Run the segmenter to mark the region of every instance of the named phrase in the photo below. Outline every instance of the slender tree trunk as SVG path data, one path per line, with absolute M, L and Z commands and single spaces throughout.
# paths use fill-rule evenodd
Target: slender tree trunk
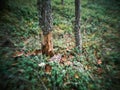
M 8 2 L 8 0 L 0 0 L 0 11 L 2 11 L 4 9 L 8 8 L 7 4 Z
M 52 56 L 53 54 L 53 50 L 52 35 L 52 22 L 51 7 L 51 0 L 38 0 L 38 4 L 39 16 L 39 23 L 43 33 L 42 49 L 42 53 L 48 55 L 48 56 Z
M 82 50 L 82 37 L 80 29 L 80 0 L 75 0 L 75 24 L 74 28 L 75 36 L 76 46 L 81 52 Z
M 64 5 L 64 0 L 61 0 L 61 4 Z

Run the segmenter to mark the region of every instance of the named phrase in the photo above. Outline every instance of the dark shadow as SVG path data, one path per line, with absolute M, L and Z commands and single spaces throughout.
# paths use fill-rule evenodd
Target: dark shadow
M 93 1 L 89 1 L 87 7 L 91 9 L 96 9 L 96 10 L 99 8 L 92 6 L 90 6 L 94 3 L 97 4 L 95 5 L 104 9 L 104 11 L 100 11 L 104 14 L 105 19 L 106 18 L 105 20 L 101 20 L 100 18 L 99 23 L 104 23 L 100 25 L 102 40 L 100 43 L 101 45 L 101 54 L 103 58 L 103 63 L 105 66 L 105 68 L 107 72 L 105 76 L 103 77 L 106 78 L 106 81 L 110 81 L 111 85 L 112 86 L 108 87 L 108 90 L 119 90 L 120 86 L 119 87 L 120 83 L 120 71 L 119 73 L 120 67 L 120 16 L 119 18 L 120 14 L 120 1 L 118 0 L 91 0 Z M 108 69 L 108 66 L 112 66 L 112 69 Z M 102 31 L 102 29 L 104 26 L 105 28 Z

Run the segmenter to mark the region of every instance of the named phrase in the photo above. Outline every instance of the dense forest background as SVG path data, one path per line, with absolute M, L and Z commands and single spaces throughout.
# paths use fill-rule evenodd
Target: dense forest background
M 52 0 L 52 7 L 53 29 L 53 38 L 54 56 L 52 57 L 42 55 L 41 50 L 41 42 L 42 40 L 41 35 L 42 31 L 39 26 L 38 12 L 37 7 L 37 0 L 1 0 L 0 3 L 0 89 L 3 90 L 119 90 L 120 86 L 120 0 L 81 0 L 81 11 L 80 9 L 81 17 L 80 21 L 81 23 L 81 28 L 83 43 L 82 47 L 83 49 L 82 54 L 79 54 L 79 50 L 75 48 L 74 32 L 73 28 L 75 16 L 75 9 L 74 0 L 64 0 L 64 3 L 61 3 L 61 0 Z

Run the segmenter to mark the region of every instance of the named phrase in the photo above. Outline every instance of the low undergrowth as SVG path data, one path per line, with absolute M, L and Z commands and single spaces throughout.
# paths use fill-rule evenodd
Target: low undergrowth
M 78 54 L 79 50 L 75 49 L 74 40 L 74 33 L 73 29 L 74 19 L 74 2 L 71 0 L 65 0 L 65 5 L 61 5 L 60 1 L 56 0 L 52 0 L 53 22 L 53 36 L 54 50 L 55 54 L 52 58 L 45 56 L 41 54 L 41 44 L 40 46 L 41 40 L 40 35 L 41 31 L 39 29 L 37 11 L 36 4 L 36 0 L 25 0 L 27 1 L 19 0 L 18 1 L 14 0 L 12 1 L 8 0 L 7 7 L 0 12 L 0 39 L 1 37 L 0 46 L 0 84 L 1 90 L 119 90 L 120 86 L 119 85 L 120 75 L 119 68 L 120 60 L 119 62 L 120 52 L 119 48 L 120 46 L 119 31 L 120 25 L 119 10 L 120 12 L 119 5 L 119 1 L 115 0 L 99 0 L 101 1 L 95 0 L 90 1 L 86 0 L 82 0 L 81 5 L 81 27 L 83 42 L 83 49 L 82 54 Z

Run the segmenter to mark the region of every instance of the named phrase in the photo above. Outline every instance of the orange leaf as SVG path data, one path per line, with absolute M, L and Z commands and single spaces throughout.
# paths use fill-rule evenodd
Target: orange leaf
M 51 74 L 52 67 L 48 64 L 46 64 L 45 67 L 45 72 L 49 74 Z
M 102 62 L 99 58 L 99 60 L 97 60 L 97 64 L 102 64 Z

